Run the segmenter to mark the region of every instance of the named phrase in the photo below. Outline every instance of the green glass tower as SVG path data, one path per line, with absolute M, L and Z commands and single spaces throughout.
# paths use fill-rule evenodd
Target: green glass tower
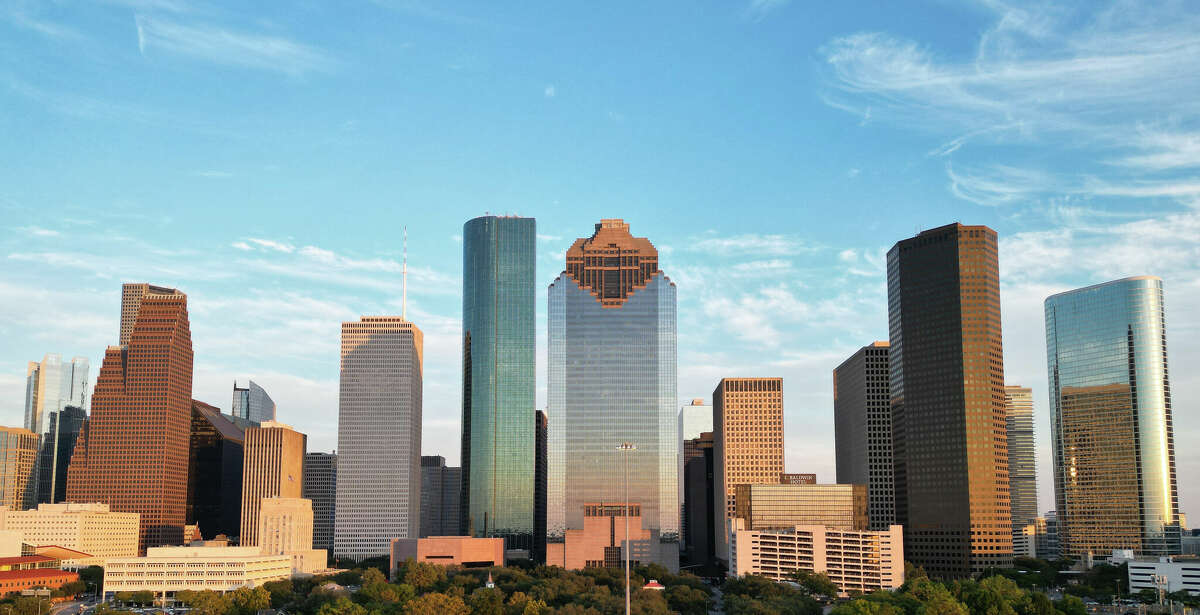
M 486 216 L 468 220 L 463 229 L 463 342 L 462 491 L 462 533 L 479 537 L 505 537 L 507 549 L 533 550 L 535 467 L 535 321 L 536 224 L 534 218 Z

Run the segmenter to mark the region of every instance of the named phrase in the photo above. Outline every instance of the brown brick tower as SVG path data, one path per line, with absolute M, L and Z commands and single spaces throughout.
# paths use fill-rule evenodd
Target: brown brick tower
M 138 512 L 141 516 L 139 548 L 144 551 L 147 546 L 180 544 L 186 519 L 193 360 L 186 295 L 176 290 L 143 296 L 126 345 L 108 347 L 94 390 L 90 420 L 78 443 L 68 471 L 67 501 L 107 503 L 114 512 Z

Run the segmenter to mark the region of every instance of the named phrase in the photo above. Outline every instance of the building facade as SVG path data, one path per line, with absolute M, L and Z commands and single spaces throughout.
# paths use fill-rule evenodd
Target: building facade
M 661 551 L 669 549 L 677 549 L 676 545 L 662 543 L 655 530 L 645 528 L 640 504 L 630 504 L 627 508 L 624 503 L 586 503 L 582 511 L 584 523 L 580 529 L 568 529 L 562 542 L 547 543 L 547 565 L 557 566 L 570 570 L 578 570 L 588 568 L 615 568 L 623 566 L 626 545 L 630 550 L 630 561 L 632 566 L 661 561 L 664 557 Z M 628 519 L 624 513 L 629 510 Z
M 728 543 L 727 520 L 734 518 L 734 494 L 738 485 L 758 483 L 779 483 L 784 470 L 783 417 L 783 378 L 723 378 L 713 392 L 714 439 L 714 510 L 722 511 L 715 530 L 717 559 L 726 560 L 728 556 Z
M 1005 386 L 1006 424 L 1011 510 L 1014 546 L 1014 556 L 1032 557 L 1034 553 L 1030 552 L 1026 528 L 1035 522 L 1037 515 L 1037 489 L 1032 390 L 1026 387 Z
M 68 362 L 63 362 L 61 354 L 45 354 L 41 362 L 32 361 L 28 363 L 25 403 L 25 428 L 39 434 L 46 430 L 49 417 L 61 411 L 69 405 L 86 410 L 88 401 L 88 384 L 89 360 L 83 357 L 74 357 Z
M 125 345 L 108 347 L 95 385 L 89 422 L 77 442 L 68 471 L 67 500 L 74 502 L 103 502 L 117 512 L 139 512 L 141 525 L 140 546 L 180 543 L 186 519 L 193 358 L 186 295 L 177 291 L 142 296 Z M 125 328 L 125 306 L 123 302 L 122 332 Z
M 223 414 L 215 407 L 193 399 L 189 455 L 187 519 L 189 525 L 196 525 L 201 535 L 210 538 L 220 535 L 238 536 L 241 522 L 245 431 L 251 424 L 247 421 Z
M 534 509 L 535 513 L 534 550 L 534 562 L 545 562 L 546 551 L 547 507 L 548 455 L 548 420 L 545 411 L 539 410 L 535 412 L 535 474 Z
M 466 568 L 497 567 L 505 565 L 505 538 L 476 538 L 468 536 L 436 536 L 421 538 L 395 539 L 391 541 L 390 558 L 390 570 L 394 578 L 400 564 L 409 559 L 419 562 L 429 563 L 445 566 L 461 566 Z
M 420 535 L 420 466 L 422 425 L 423 333 L 414 324 L 399 316 L 364 316 L 360 321 L 342 323 L 334 556 L 356 560 L 388 555 L 392 538 L 414 538 Z
M 67 583 L 77 581 L 79 577 L 78 573 L 61 570 L 57 559 L 47 556 L 37 554 L 0 558 L 0 596 L 7 596 L 30 589 L 39 588 L 56 589 Z
M 174 604 L 177 593 L 181 591 L 213 591 L 224 594 L 242 587 L 257 587 L 271 581 L 289 579 L 292 574 L 292 558 L 284 555 L 262 555 L 258 547 L 200 546 L 168 546 L 149 548 L 145 557 L 115 558 L 108 561 L 104 571 L 104 600 L 112 600 L 118 592 L 150 591 L 166 606 Z
M 678 439 L 680 446 L 680 453 L 678 457 L 678 478 L 680 505 L 680 518 L 681 522 L 680 543 L 681 551 L 686 551 L 689 534 L 687 526 L 689 516 L 686 509 L 687 501 L 685 493 L 685 467 L 689 457 L 688 443 L 694 441 L 699 438 L 701 433 L 713 433 L 713 419 L 712 406 L 705 403 L 705 399 L 693 398 L 690 403 L 680 407 L 678 421 L 679 426 Z
M 896 523 L 904 526 L 906 557 L 936 578 L 966 577 L 989 568 L 1011 566 L 1012 539 L 1007 460 L 1003 362 L 996 232 L 987 227 L 954 224 L 930 230 L 897 243 L 888 253 L 887 272 L 890 343 L 889 372 L 892 415 Z
M 1036 557 L 1048 561 L 1054 561 L 1061 558 L 1060 546 L 1058 536 L 1057 515 L 1056 511 L 1049 511 L 1042 517 L 1036 518 L 1034 522 L 1035 528 L 1035 545 Z
M 1200 560 L 1177 560 L 1172 557 L 1159 557 L 1155 558 L 1141 558 L 1127 562 L 1127 576 L 1129 592 L 1134 593 L 1144 590 L 1166 593 L 1186 591 L 1193 596 L 1200 596 Z
M 1127 278 L 1053 295 L 1045 303 L 1056 506 L 1061 553 L 1076 558 L 1089 553 L 1104 555 L 1115 549 L 1131 549 L 1139 555 L 1160 556 L 1180 553 L 1180 529 L 1162 282 L 1157 276 Z
M 39 504 L 36 509 L 24 510 L 0 509 L 0 530 L 20 533 L 23 542 L 35 545 L 53 545 L 85 553 L 99 560 L 99 566 L 108 558 L 137 556 L 139 543 L 139 514 L 112 511 L 108 505 L 99 503 L 60 503 L 56 504 Z
M 23 428 L 0 427 L 0 504 L 15 510 L 27 509 L 36 505 L 38 480 L 35 470 L 39 452 L 38 448 L 39 440 L 37 434 Z
M 834 370 L 834 394 L 836 473 L 836 482 L 844 484 L 868 484 L 870 526 L 871 530 L 887 530 L 895 521 L 895 497 L 893 469 L 891 403 L 889 383 L 889 342 L 877 341 L 858 350 Z
M 86 421 L 86 413 L 81 407 L 67 406 L 60 411 L 48 415 L 47 430 L 42 440 L 38 463 L 38 503 L 54 503 L 64 501 L 66 496 L 67 471 L 76 443 Z
M 306 450 L 307 436 L 284 424 L 273 421 L 267 421 L 246 430 L 242 484 L 242 503 L 239 544 L 243 546 L 258 546 L 259 514 L 263 498 L 302 498 L 303 468 Z
M 840 530 L 817 525 L 798 525 L 791 528 L 764 530 L 746 530 L 738 518 L 733 523 L 729 575 L 734 576 L 759 575 L 778 581 L 790 581 L 794 572 L 800 570 L 826 574 L 838 588 L 840 595 L 863 595 L 878 591 L 890 591 L 898 588 L 904 583 L 903 528 L 895 524 L 882 531 Z
M 536 220 L 512 216 L 484 216 L 467 221 L 463 226 L 462 427 L 462 483 L 461 508 L 463 533 L 479 537 L 504 537 L 510 549 L 533 550 L 534 515 L 535 425 L 530 419 L 535 403 Z
M 327 568 L 327 551 L 313 548 L 313 506 L 310 500 L 302 498 L 267 497 L 262 499 L 259 512 L 259 524 L 257 534 L 260 552 L 265 555 L 287 555 L 293 559 L 293 572 L 308 574 Z
M 640 506 L 643 526 L 672 548 L 657 549 L 665 559 L 658 562 L 673 571 L 678 567 L 679 511 L 677 456 L 676 288 L 658 267 L 658 252 L 646 238 L 635 238 L 622 220 L 602 220 L 591 237 L 579 239 L 566 252 L 566 268 L 548 289 L 548 432 L 549 440 L 547 526 L 548 542 L 564 541 L 567 530 L 583 528 L 586 503 L 624 501 L 626 462 L 629 468 L 629 499 Z M 636 445 L 636 451 L 616 450 L 623 443 Z
M 744 529 L 753 530 L 789 528 L 798 525 L 819 525 L 834 529 L 867 530 L 869 525 L 868 512 L 868 489 L 866 485 L 838 484 L 744 484 L 736 486 L 734 518 L 742 520 Z
M 420 532 L 422 538 L 430 536 L 450 536 L 459 535 L 461 519 L 460 505 L 462 473 L 462 468 L 446 466 L 445 458 L 440 456 L 421 456 L 421 513 Z
M 245 387 L 238 387 L 236 381 L 234 382 L 231 412 L 233 416 L 256 423 L 262 423 L 268 421 L 274 421 L 276 416 L 276 404 L 263 388 L 250 379 Z
M 714 498 L 714 473 L 713 432 L 703 432 L 696 438 L 684 442 L 685 467 L 683 487 L 685 502 L 683 509 L 685 516 L 681 521 L 685 537 L 683 554 L 687 564 L 694 566 L 706 566 L 715 562 L 715 544 L 714 531 L 715 523 Z
M 313 547 L 319 549 L 332 550 L 333 546 L 335 507 L 336 503 L 336 481 L 337 453 L 312 452 L 305 455 L 302 497 L 311 500 L 314 518 L 313 525 Z

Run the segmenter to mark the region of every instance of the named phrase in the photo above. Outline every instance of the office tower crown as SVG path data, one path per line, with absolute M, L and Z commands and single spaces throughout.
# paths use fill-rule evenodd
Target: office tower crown
M 595 233 L 589 238 L 578 238 L 566 252 L 566 272 L 582 288 L 589 291 L 605 307 L 621 307 L 636 290 L 644 287 L 658 271 L 658 252 L 648 239 L 632 236 L 629 225 L 620 219 L 605 219 L 595 225 Z

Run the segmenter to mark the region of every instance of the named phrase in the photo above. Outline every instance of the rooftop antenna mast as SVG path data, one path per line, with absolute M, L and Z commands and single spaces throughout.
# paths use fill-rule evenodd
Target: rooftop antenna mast
M 407 228 L 405 224 L 403 228 L 403 259 L 402 272 L 403 284 L 402 307 L 402 319 L 407 321 L 406 311 L 407 309 Z

